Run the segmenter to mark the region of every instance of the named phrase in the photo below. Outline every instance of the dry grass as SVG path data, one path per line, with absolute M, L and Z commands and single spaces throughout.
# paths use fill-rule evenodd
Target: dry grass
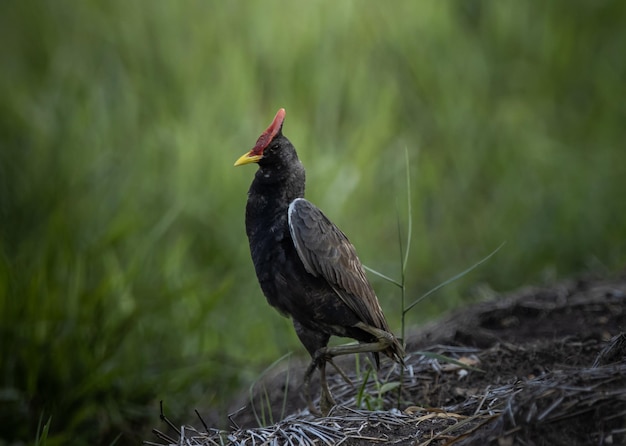
M 305 413 L 290 416 L 272 426 L 234 430 L 230 432 L 210 428 L 200 431 L 192 427 L 180 427 L 177 440 L 158 431 L 157 435 L 164 443 L 147 443 L 156 444 L 181 445 L 185 444 L 201 446 L 231 444 L 239 445 L 274 444 L 342 444 L 349 445 L 372 444 L 413 444 L 422 445 L 477 444 L 481 443 L 513 444 L 520 441 L 528 441 L 542 434 L 546 440 L 555 425 L 566 422 L 574 429 L 577 425 L 586 428 L 585 418 L 593 419 L 599 428 L 587 433 L 598 444 L 610 444 L 619 438 L 623 439 L 626 432 L 623 422 L 626 418 L 626 362 L 584 369 L 559 370 L 537 378 L 492 388 L 471 396 L 460 403 L 440 409 L 412 406 L 401 412 L 397 410 L 381 411 L 358 410 L 338 405 L 327 417 L 317 418 Z M 421 372 L 427 372 L 430 367 L 427 361 L 422 363 Z M 557 437 L 553 444 L 560 444 Z

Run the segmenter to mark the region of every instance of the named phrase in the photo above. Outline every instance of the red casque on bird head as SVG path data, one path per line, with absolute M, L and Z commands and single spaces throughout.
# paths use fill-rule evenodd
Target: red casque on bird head
M 255 162 L 258 162 L 263 156 L 263 151 L 280 131 L 282 127 L 285 116 L 285 109 L 281 107 L 278 111 L 270 126 L 261 134 L 253 148 L 247 153 L 242 156 L 235 162 L 234 166 L 238 166 Z

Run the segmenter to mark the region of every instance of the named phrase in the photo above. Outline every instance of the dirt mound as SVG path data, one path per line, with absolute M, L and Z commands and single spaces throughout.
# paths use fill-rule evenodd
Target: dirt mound
M 339 363 L 354 384 L 348 385 L 338 373 L 331 374 L 329 383 L 339 405 L 326 417 L 315 417 L 307 412 L 300 390 L 302 370 L 285 371 L 267 379 L 250 402 L 239 402 L 244 408 L 231 416 L 231 430 L 185 427 L 182 431 L 169 423 L 174 435 L 158 434 L 160 441 L 169 444 L 209 445 L 216 444 L 330 444 L 359 445 L 373 444 L 424 445 L 464 444 L 601 445 L 626 444 L 626 279 L 567 282 L 550 287 L 530 288 L 461 310 L 414 333 L 408 344 L 405 370 L 386 360 L 376 372 L 363 360 L 356 368 L 354 359 L 345 358 Z M 258 427 L 264 420 L 270 426 Z

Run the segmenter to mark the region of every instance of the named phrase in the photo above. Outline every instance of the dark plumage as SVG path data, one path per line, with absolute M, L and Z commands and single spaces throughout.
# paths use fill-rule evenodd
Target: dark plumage
M 259 138 L 253 149 L 238 159 L 235 166 L 256 162 L 259 167 L 248 193 L 246 212 L 246 230 L 249 240 L 252 258 L 260 285 L 269 303 L 282 313 L 292 318 L 297 335 L 312 357 L 312 362 L 305 376 L 308 397 L 308 382 L 315 367 L 319 367 L 322 380 L 322 410 L 327 411 L 333 402 L 325 380 L 325 364 L 338 355 L 370 351 L 378 364 L 378 352 L 382 352 L 402 364 L 403 348 L 391 332 L 374 291 L 353 246 L 343 232 L 328 219 L 316 206 L 304 199 L 305 183 L 305 171 L 292 144 L 281 132 L 286 111 L 280 109 L 271 125 Z M 326 347 L 331 335 L 354 338 L 361 344 L 333 347 Z

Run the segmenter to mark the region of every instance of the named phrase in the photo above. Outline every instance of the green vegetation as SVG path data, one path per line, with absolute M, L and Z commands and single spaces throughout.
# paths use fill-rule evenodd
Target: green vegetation
M 406 238 L 405 148 L 409 153 L 413 218 L 412 243 L 405 273 L 406 302 L 479 261 L 505 241 L 506 245 L 488 262 L 421 303 L 406 315 L 409 327 L 483 294 L 590 271 L 613 274 L 625 265 L 626 178 L 625 3 L 619 1 L 491 2 L 469 1 L 431 2 L 316 1 L 308 2 L 68 2 L 4 1 L 0 7 L 0 320 L 0 444 L 135 444 L 158 420 L 158 400 L 163 399 L 172 418 L 191 416 L 193 409 L 222 411 L 234 391 L 250 385 L 271 362 L 290 351 L 304 355 L 289 323 L 266 304 L 254 276 L 243 225 L 244 207 L 254 168 L 232 168 L 234 160 L 252 146 L 280 106 L 287 109 L 285 132 L 295 145 L 308 171 L 308 195 L 349 235 L 366 265 L 400 281 L 402 257 L 398 244 L 398 220 Z M 394 330 L 400 329 L 399 288 L 371 275 Z

